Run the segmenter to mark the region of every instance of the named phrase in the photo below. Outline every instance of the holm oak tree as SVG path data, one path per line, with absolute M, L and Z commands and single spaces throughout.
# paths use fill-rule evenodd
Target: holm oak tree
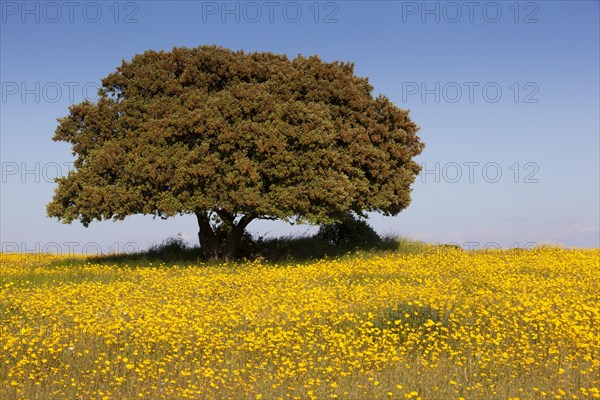
M 382 94 L 374 98 L 368 79 L 355 76 L 353 63 L 325 62 L 316 56 L 295 58 L 264 52 L 233 51 L 215 46 L 202 46 L 197 48 L 175 48 L 171 51 L 147 51 L 128 60 L 102 80 L 97 102 L 84 101 L 69 108 L 69 114 L 60 119 L 53 140 L 71 143 L 75 168 L 67 175 L 57 179 L 58 186 L 47 208 L 48 215 L 68 224 L 77 219 L 86 227 L 94 220 L 121 220 L 130 215 L 143 214 L 165 218 L 181 214 L 195 214 L 199 225 L 199 242 L 207 258 L 232 258 L 248 223 L 256 219 L 278 219 L 312 223 L 326 223 L 339 220 L 349 213 L 381 212 L 386 215 L 396 215 L 410 204 L 410 187 L 421 168 L 411 159 L 422 152 L 424 145 L 416 134 L 418 127 L 409 117 L 408 111 L 397 107 Z

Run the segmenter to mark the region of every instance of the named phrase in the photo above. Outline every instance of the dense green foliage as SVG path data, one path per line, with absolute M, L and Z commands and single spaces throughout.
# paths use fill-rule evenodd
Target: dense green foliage
M 373 88 L 366 78 L 355 77 L 351 63 L 323 62 L 317 56 L 289 59 L 281 54 L 236 52 L 213 45 L 194 48 L 175 48 L 170 52 L 148 51 L 127 61 L 103 79 L 98 101 L 94 103 L 87 101 L 71 106 L 69 115 L 60 119 L 53 140 L 70 143 L 75 157 L 75 171 L 59 179 L 54 198 L 47 208 L 48 214 L 68 223 L 78 219 L 87 227 L 92 220 L 121 219 L 134 214 L 146 214 L 165 218 L 179 214 L 196 214 L 200 228 L 199 238 L 206 255 L 212 257 L 233 257 L 247 225 L 256 218 L 291 220 L 313 223 L 331 223 L 352 212 L 378 211 L 393 216 L 410 204 L 410 187 L 421 167 L 411 159 L 422 152 L 423 144 L 416 135 L 418 128 L 406 111 L 395 106 L 384 96 L 372 97 Z

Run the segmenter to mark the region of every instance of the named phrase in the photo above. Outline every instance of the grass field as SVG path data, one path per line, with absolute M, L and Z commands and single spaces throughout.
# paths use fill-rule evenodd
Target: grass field
M 14 254 L 2 254 L 0 272 L 0 399 L 181 399 L 328 399 L 459 399 L 567 399 L 600 398 L 600 250 L 569 250 L 546 247 L 532 250 L 470 251 L 443 249 L 413 254 L 387 253 L 363 253 L 338 259 L 281 265 L 256 262 L 221 265 L 98 264 L 97 260 Z

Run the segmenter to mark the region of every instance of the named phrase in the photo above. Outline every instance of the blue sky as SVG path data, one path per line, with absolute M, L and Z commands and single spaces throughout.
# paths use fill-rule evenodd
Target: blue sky
M 71 152 L 67 144 L 51 142 L 57 118 L 66 115 L 69 104 L 94 97 L 96 84 L 125 60 L 144 50 L 215 44 L 234 49 L 308 55 L 317 54 L 324 60 L 354 61 L 356 75 L 368 76 L 376 94 L 383 93 L 401 107 L 410 109 L 426 148 L 418 160 L 425 170 L 413 186 L 412 205 L 394 218 L 372 214 L 369 221 L 379 233 L 394 233 L 438 243 L 455 242 L 467 247 L 507 246 L 547 243 L 588 247 L 599 247 L 600 126 L 599 81 L 599 1 L 505 1 L 487 2 L 337 1 L 213 2 L 201 1 L 43 2 L 1 1 L 0 43 L 1 119 L 1 160 L 0 229 L 2 249 L 23 251 L 70 250 L 92 252 L 142 248 L 179 233 L 195 242 L 197 227 L 194 217 L 185 216 L 160 221 L 148 216 L 133 216 L 122 222 L 93 222 L 87 230 L 77 223 L 65 225 L 45 217 L 45 204 L 50 201 L 55 185 L 51 178 L 70 169 Z M 253 233 L 270 236 L 316 229 L 308 226 L 292 226 L 279 222 L 253 221 L 248 228 Z

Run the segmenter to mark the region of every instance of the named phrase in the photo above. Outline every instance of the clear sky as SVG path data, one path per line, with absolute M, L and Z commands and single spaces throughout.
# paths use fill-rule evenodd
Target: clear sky
M 1 250 L 110 252 L 144 247 L 180 233 L 194 243 L 197 230 L 195 218 L 184 216 L 163 220 L 138 215 L 121 222 L 94 222 L 86 230 L 78 222 L 68 226 L 46 217 L 45 208 L 55 189 L 54 176 L 67 172 L 73 159 L 68 145 L 51 141 L 57 118 L 66 115 L 69 104 L 94 97 L 98 82 L 122 62 L 143 51 L 216 44 L 236 50 L 281 52 L 291 57 L 316 54 L 325 60 L 354 61 L 357 75 L 369 77 L 375 93 L 383 93 L 399 106 L 410 109 L 426 147 L 418 161 L 425 168 L 413 186 L 412 205 L 394 218 L 372 214 L 369 221 L 379 233 L 396 233 L 433 242 L 455 242 L 467 247 L 527 245 L 531 243 L 553 243 L 568 246 L 599 247 L 600 126 L 599 81 L 599 1 L 447 1 L 268 1 L 246 2 L 177 1 L 120 1 L 72 2 L 2 1 L 0 37 L 1 124 Z M 247 230 L 267 237 L 287 233 L 303 233 L 314 228 L 254 220 Z

